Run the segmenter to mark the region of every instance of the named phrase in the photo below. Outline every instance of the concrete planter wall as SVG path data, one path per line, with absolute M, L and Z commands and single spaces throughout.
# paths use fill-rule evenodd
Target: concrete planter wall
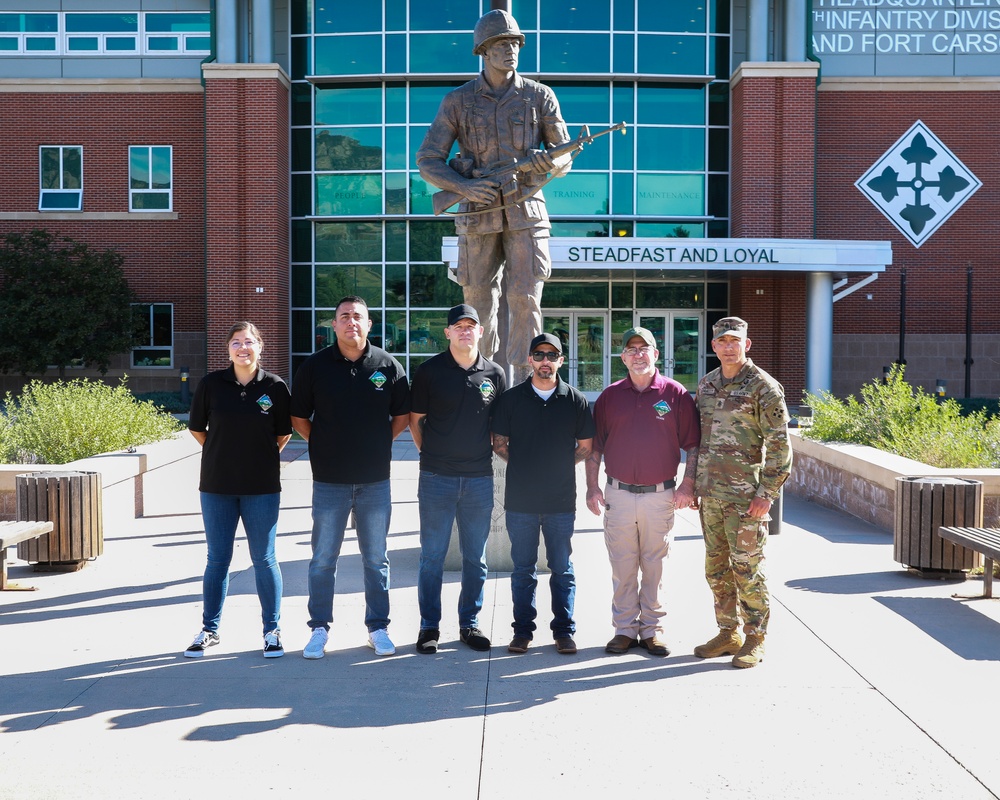
M 822 443 L 802 438 L 798 431 L 791 431 L 794 460 L 792 473 L 784 488 L 787 492 L 829 508 L 846 512 L 888 531 L 893 532 L 896 483 L 896 477 L 918 477 L 945 476 L 982 481 L 984 491 L 984 526 L 1000 527 L 1000 470 L 940 469 L 873 448 L 857 445 Z

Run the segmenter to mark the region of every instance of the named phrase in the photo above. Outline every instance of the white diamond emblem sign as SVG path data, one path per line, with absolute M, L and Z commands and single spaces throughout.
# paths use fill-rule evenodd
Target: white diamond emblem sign
M 983 183 L 919 120 L 854 184 L 917 249 L 980 188 Z

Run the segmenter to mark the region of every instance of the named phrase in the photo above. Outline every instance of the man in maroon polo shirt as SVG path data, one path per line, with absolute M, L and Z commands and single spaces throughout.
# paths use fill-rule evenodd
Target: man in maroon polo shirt
M 621 357 L 629 372 L 627 377 L 606 387 L 593 407 L 596 430 L 592 455 L 586 460 L 587 506 L 597 516 L 605 509 L 604 526 L 613 579 L 612 619 L 616 634 L 605 647 L 608 653 L 621 654 L 638 645 L 653 655 L 666 656 L 670 652 L 662 638 L 664 610 L 660 598 L 664 560 L 668 556 L 675 507 L 687 508 L 692 501 L 700 431 L 698 412 L 693 398 L 681 384 L 660 374 L 655 365 L 659 355 L 652 332 L 638 326 L 625 332 Z M 682 450 L 688 453 L 684 479 L 674 488 Z M 599 471 L 603 457 L 608 481 L 605 492 L 599 487 Z

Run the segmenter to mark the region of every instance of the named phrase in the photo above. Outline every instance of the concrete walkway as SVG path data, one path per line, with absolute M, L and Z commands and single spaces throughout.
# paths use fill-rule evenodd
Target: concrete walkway
M 311 481 L 302 449 L 288 451 L 278 545 L 284 577 L 284 659 L 261 657 L 259 608 L 245 542 L 239 541 L 219 645 L 200 661 L 180 655 L 200 626 L 200 592 L 205 550 L 197 496 L 197 456 L 151 473 L 145 483 L 145 517 L 105 529 L 105 554 L 75 574 L 44 574 L 15 560 L 9 575 L 38 591 L 0 594 L 0 799 L 270 797 L 364 795 L 479 799 L 632 794 L 678 798 L 901 798 L 998 798 L 1000 783 L 994 704 L 1000 682 L 1000 604 L 952 596 L 981 593 L 981 581 L 933 581 L 911 576 L 892 560 L 891 535 L 839 514 L 786 497 L 783 532 L 769 541 L 769 574 L 774 606 L 766 661 L 756 670 L 735 670 L 726 659 L 699 661 L 691 649 L 715 632 L 711 599 L 702 574 L 703 546 L 695 513 L 680 513 L 667 576 L 669 658 L 656 659 L 639 650 L 617 658 L 602 651 L 610 636 L 610 573 L 598 518 L 579 506 L 575 547 L 579 655 L 559 656 L 543 631 L 526 655 L 509 656 L 511 609 L 508 576 L 491 572 L 481 625 L 496 643 L 490 654 L 475 653 L 457 641 L 457 574 L 446 574 L 443 647 L 436 656 L 416 655 L 418 537 L 415 452 L 402 441 L 393 464 L 392 625 L 398 655 L 379 659 L 367 648 L 360 562 L 352 530 L 340 566 L 335 622 L 326 659 L 304 660 Z

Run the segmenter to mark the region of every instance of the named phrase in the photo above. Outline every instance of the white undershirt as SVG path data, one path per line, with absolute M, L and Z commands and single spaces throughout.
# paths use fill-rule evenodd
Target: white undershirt
M 539 397 L 545 401 L 547 401 L 555 392 L 557 387 L 553 387 L 552 389 L 548 390 L 541 390 L 537 388 L 533 383 L 532 388 Z

